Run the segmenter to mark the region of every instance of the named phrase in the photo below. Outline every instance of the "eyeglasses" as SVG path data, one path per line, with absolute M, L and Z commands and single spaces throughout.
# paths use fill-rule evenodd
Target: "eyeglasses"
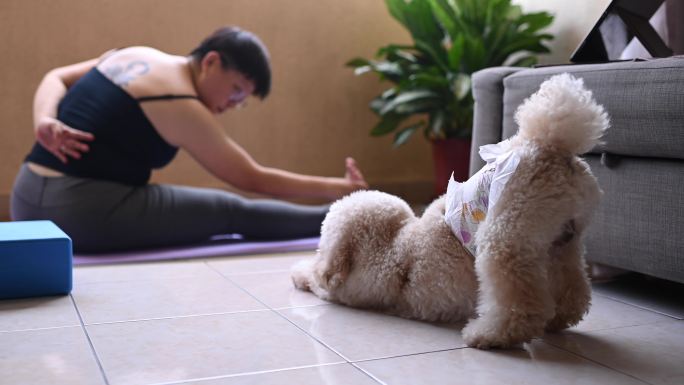
M 238 90 L 240 91 L 235 91 L 231 94 L 229 98 L 229 102 L 234 105 L 237 106 L 241 107 L 242 105 L 246 103 L 247 93 L 243 90 Z

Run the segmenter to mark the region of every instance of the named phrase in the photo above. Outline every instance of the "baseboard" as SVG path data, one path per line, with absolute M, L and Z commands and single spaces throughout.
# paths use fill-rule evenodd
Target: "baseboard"
M 9 194 L 0 194 L 0 221 L 9 221 L 10 219 L 10 211 L 9 206 L 10 198 Z

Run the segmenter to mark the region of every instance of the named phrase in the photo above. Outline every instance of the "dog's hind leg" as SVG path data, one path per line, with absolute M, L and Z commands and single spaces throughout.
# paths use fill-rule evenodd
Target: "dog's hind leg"
M 542 336 L 547 323 L 554 315 L 554 299 L 551 293 L 548 272 L 550 262 L 549 247 L 562 231 L 564 223 L 572 216 L 573 208 L 564 190 L 566 184 L 558 182 L 566 168 L 557 166 L 558 172 L 551 168 L 538 171 L 532 162 L 526 164 L 521 162 L 515 175 L 507 185 L 497 205 L 493 207 L 476 235 L 478 247 L 475 265 L 479 281 L 478 318 L 470 322 L 463 330 L 463 335 L 468 345 L 480 348 L 507 347 L 530 341 L 533 337 Z M 557 176 L 550 180 L 544 178 L 548 171 Z
M 553 299 L 549 293 L 546 268 L 548 257 L 544 251 L 522 244 L 513 247 L 501 244 L 493 244 L 477 256 L 476 269 L 480 284 L 478 307 L 479 318 L 470 321 L 463 331 L 464 339 L 469 346 L 480 348 L 503 347 L 510 347 L 529 340 L 542 334 L 546 323 L 553 315 Z
M 555 316 L 546 324 L 546 330 L 553 331 L 559 331 L 575 325 L 580 322 L 589 309 L 591 298 L 591 288 L 586 273 L 586 267 L 583 255 L 583 246 L 580 240 L 579 234 L 573 234 L 572 239 L 568 240 L 562 239 L 557 240 L 550 249 L 551 264 L 549 271 L 550 288 L 555 301 Z

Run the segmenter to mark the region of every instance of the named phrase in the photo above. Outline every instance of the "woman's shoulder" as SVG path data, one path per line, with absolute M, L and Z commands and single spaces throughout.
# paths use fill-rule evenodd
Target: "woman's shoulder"
M 138 60 L 152 62 L 159 62 L 161 63 L 173 60 L 176 56 L 167 53 L 155 48 L 147 46 L 131 46 L 129 47 L 119 48 L 111 51 L 102 58 L 98 66 L 105 66 L 108 64 L 125 61 Z
M 183 66 L 184 61 L 182 57 L 169 54 L 154 48 L 145 46 L 134 46 L 117 50 L 102 60 L 97 66 L 99 71 L 134 97 L 142 97 L 152 95 L 165 94 L 188 93 L 193 91 L 191 81 Z

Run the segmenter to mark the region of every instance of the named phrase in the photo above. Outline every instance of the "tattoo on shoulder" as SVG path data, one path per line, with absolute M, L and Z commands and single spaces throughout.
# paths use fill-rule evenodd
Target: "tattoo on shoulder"
M 112 65 L 103 69 L 103 73 L 116 84 L 122 87 L 125 87 L 136 78 L 145 74 L 149 71 L 149 64 L 144 61 L 133 61 L 125 65 Z

